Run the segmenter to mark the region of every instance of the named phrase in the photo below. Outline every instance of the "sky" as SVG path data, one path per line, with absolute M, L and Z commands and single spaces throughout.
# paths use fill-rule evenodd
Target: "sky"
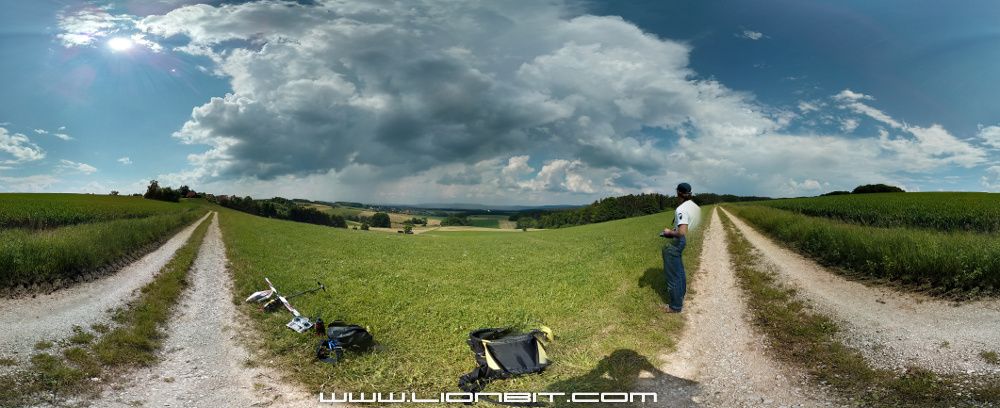
M 678 182 L 689 182 L 695 191 L 780 197 L 815 195 L 869 183 L 890 183 L 911 191 L 1000 191 L 1000 35 L 1000 3 L 991 0 L 944 3 L 921 0 L 878 1 L 521 1 L 485 2 L 333 0 L 295 1 L 0 1 L 0 192 L 142 192 L 149 180 L 216 193 L 384 203 L 581 204 L 606 196 L 645 192 L 671 193 Z

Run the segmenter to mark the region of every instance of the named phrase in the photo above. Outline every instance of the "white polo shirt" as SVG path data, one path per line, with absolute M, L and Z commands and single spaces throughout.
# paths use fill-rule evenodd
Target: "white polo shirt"
M 675 211 L 674 222 L 674 230 L 676 231 L 679 226 L 683 224 L 687 224 L 689 233 L 693 231 L 699 225 L 701 212 L 699 206 L 692 200 L 688 200 L 677 207 Z

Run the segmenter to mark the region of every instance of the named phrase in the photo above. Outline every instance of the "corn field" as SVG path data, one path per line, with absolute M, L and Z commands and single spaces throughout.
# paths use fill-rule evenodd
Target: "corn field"
M 982 232 L 1000 232 L 1000 194 L 982 193 L 970 193 L 935 192 L 931 193 L 902 193 L 856 194 L 754 202 L 750 204 L 780 209 L 811 216 L 823 217 L 860 225 L 878 227 L 915 227 L 949 231 L 956 230 Z
M 26 228 L 37 229 L 129 218 L 141 218 L 174 212 L 191 206 L 181 204 L 145 199 L 141 197 L 74 194 L 0 194 L 0 229 L 11 228 Z
M 802 215 L 807 211 L 794 212 L 776 208 L 781 205 L 728 205 L 727 209 L 780 243 L 790 246 L 825 265 L 836 267 L 851 275 L 903 283 L 936 294 L 972 295 L 997 292 L 1000 287 L 1000 235 L 966 231 L 961 228 L 946 230 L 904 227 L 874 227 L 827 218 Z M 869 205 L 854 215 L 855 219 L 879 219 L 870 209 L 877 206 Z M 905 217 L 891 213 L 879 223 L 904 222 Z M 913 220 L 927 220 L 926 215 L 913 214 Z M 851 215 L 851 208 L 843 208 L 839 213 Z M 873 195 L 867 200 L 877 200 L 879 195 Z M 801 208 L 806 208 L 800 201 L 797 205 Z M 974 207 L 971 211 L 985 211 Z M 961 214 L 950 214 L 954 219 Z M 811 201 L 821 202 L 824 198 Z

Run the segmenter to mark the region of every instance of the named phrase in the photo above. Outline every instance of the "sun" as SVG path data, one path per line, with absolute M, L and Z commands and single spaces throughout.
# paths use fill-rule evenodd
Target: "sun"
M 108 40 L 107 44 L 110 49 L 115 52 L 123 52 L 128 50 L 132 48 L 134 44 L 132 40 L 126 37 L 115 37 Z

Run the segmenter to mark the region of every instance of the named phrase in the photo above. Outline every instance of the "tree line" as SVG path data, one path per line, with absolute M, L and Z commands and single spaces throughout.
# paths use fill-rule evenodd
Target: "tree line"
M 509 217 L 509 221 L 516 221 L 518 229 L 531 228 L 556 228 L 602 222 L 658 213 L 667 210 L 673 209 L 680 204 L 679 200 L 675 197 L 657 193 L 644 193 L 613 197 L 609 197 L 598 200 L 589 205 L 578 208 L 563 210 L 530 210 L 520 212 Z M 771 198 L 765 197 L 743 196 L 724 194 L 703 193 L 694 195 L 693 200 L 699 205 L 706 205 L 726 202 L 766 200 Z
M 852 194 L 860 194 L 883 193 L 901 193 L 906 191 L 896 186 L 881 184 L 867 184 L 856 187 L 853 191 L 845 191 L 841 190 L 828 192 L 820 195 L 823 196 L 843 195 Z
M 324 212 L 311 207 L 305 207 L 291 200 L 279 197 L 275 197 L 271 199 L 256 200 L 249 196 L 243 197 L 215 196 L 209 195 L 207 199 L 222 206 L 247 213 L 264 217 L 281 219 L 340 228 L 347 228 L 346 220 L 341 216 Z

